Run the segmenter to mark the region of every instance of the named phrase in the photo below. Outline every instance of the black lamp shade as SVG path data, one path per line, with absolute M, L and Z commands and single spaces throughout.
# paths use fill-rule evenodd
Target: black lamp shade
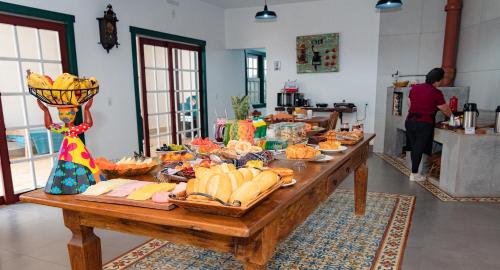
M 275 19 L 277 18 L 277 14 L 273 11 L 269 11 L 267 5 L 268 4 L 266 4 L 263 11 L 256 12 L 255 19 L 260 20 L 270 20 Z
M 402 1 L 400 0 L 379 0 L 376 5 L 376 8 L 381 9 L 387 9 L 398 8 L 402 6 Z

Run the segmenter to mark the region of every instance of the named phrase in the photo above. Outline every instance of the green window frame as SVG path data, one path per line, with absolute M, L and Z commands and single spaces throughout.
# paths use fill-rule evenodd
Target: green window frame
M 41 9 L 20 5 L 8 3 L 0 1 L 0 13 L 16 16 L 26 17 L 32 19 L 50 21 L 63 24 L 65 36 L 67 53 L 67 72 L 78 76 L 78 71 L 74 27 L 75 17 L 72 15 L 56 12 Z M 4 195 L 0 197 L 0 204 L 6 203 L 7 204 L 14 203 L 19 200 L 19 194 L 14 194 L 14 190 L 13 185 L 8 154 L 0 156 L 0 164 L 4 187 Z M 76 116 L 75 123 L 78 124 L 82 122 L 83 117 L 80 109 Z M 5 139 L 0 139 L 0 143 L 2 144 L 2 148 L 6 148 L 7 143 Z M 84 134 L 80 134 L 81 141 L 85 142 Z M 1 136 L 5 138 L 5 131 L 0 132 Z
M 260 51 L 247 49 L 245 52 L 245 94 L 248 95 L 250 94 L 253 108 L 262 108 L 266 107 L 266 95 L 267 91 L 266 86 L 267 71 L 266 58 L 266 53 Z M 254 92 L 254 88 L 257 88 L 259 94 L 256 101 L 252 92 Z M 250 64 L 252 58 L 257 60 L 257 65 L 255 68 L 254 64 Z M 254 86 L 257 82 L 258 86 Z
M 139 74 L 139 70 L 137 40 L 138 37 L 152 38 L 198 46 L 201 48 L 201 63 L 200 68 L 201 78 L 200 82 L 201 106 L 202 113 L 201 116 L 201 128 L 203 137 L 208 137 L 208 125 L 207 102 L 207 90 L 206 67 L 206 41 L 192 38 L 175 35 L 152 30 L 131 26 L 130 26 L 132 55 L 133 67 L 134 88 L 136 116 L 139 152 L 144 152 L 144 147 L 143 142 L 144 138 L 143 129 L 143 122 L 141 110 L 141 96 Z

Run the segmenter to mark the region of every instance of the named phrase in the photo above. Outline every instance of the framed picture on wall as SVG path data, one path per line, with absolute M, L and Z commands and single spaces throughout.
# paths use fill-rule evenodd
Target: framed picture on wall
M 327 34 L 323 34 L 303 36 L 298 36 L 296 40 L 297 60 L 296 58 L 297 68 L 297 73 L 311 73 L 334 72 L 339 72 L 339 66 L 338 62 L 339 54 L 339 33 L 331 33 Z

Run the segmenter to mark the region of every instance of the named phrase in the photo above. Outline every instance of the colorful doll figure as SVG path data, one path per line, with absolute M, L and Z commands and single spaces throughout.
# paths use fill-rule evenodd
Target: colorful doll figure
M 89 186 L 106 180 L 95 163 L 88 150 L 78 136 L 79 134 L 83 133 L 93 125 L 93 121 L 90 112 L 90 108 L 93 102 L 92 98 L 85 104 L 84 111 L 84 122 L 77 126 L 74 123 L 76 115 L 78 111 L 78 107 L 74 106 L 57 107 L 59 114 L 59 118 L 63 123 L 63 125 L 53 123 L 51 116 L 47 107 L 39 100 L 37 100 L 39 106 L 44 112 L 44 117 L 45 127 L 51 131 L 57 133 L 61 133 L 65 136 L 60 148 L 58 158 L 45 187 L 45 192 L 52 194 L 78 194 L 84 192 Z

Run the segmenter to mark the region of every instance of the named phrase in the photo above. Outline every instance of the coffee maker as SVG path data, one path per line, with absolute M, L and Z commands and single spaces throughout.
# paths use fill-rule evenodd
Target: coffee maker
M 279 92 L 281 93 L 277 93 L 277 105 L 280 107 L 299 107 L 306 106 L 306 100 L 303 93 L 295 92 Z

